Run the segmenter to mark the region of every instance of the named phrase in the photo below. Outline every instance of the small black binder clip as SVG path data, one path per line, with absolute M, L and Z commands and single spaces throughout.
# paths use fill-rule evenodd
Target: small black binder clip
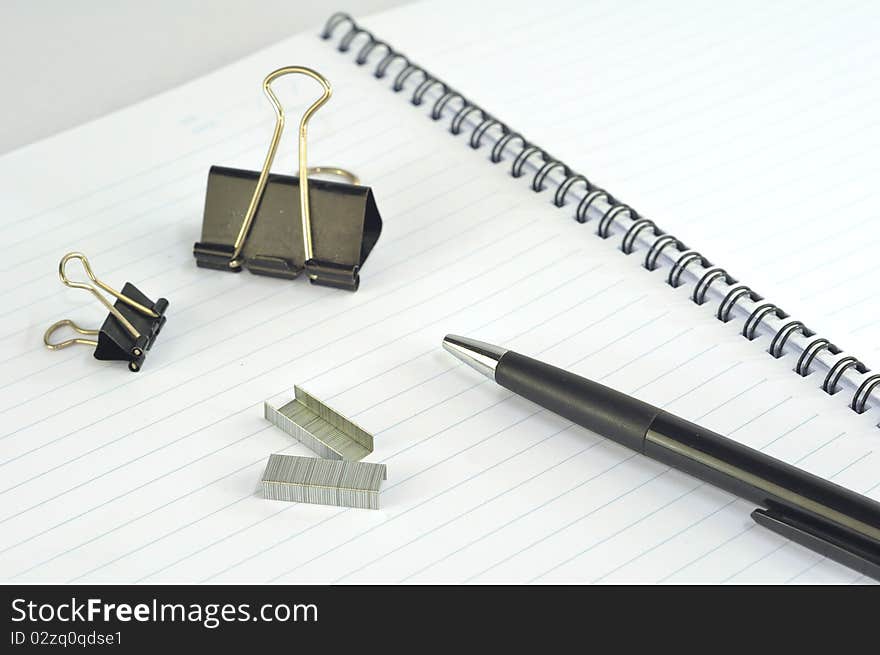
M 313 113 L 329 99 L 331 92 L 329 82 L 317 72 L 304 67 L 290 66 L 273 71 L 263 80 L 263 90 L 275 109 L 276 125 L 261 172 L 214 166 L 209 171 L 201 239 L 193 248 L 197 266 L 236 272 L 245 267 L 252 273 L 290 279 L 305 271 L 311 283 L 355 291 L 359 285 L 359 270 L 380 236 L 382 223 L 371 189 L 358 184 L 356 176 L 340 168 L 307 168 L 307 124 Z M 270 85 L 275 79 L 288 74 L 303 74 L 319 82 L 323 89 L 323 95 L 304 112 L 299 125 L 298 177 L 269 173 L 286 122 L 284 111 Z M 310 173 L 328 173 L 347 179 L 350 184 L 309 178 Z
M 81 253 L 73 252 L 65 255 L 59 263 L 59 276 L 66 286 L 88 290 L 108 309 L 110 313 L 99 330 L 83 329 L 69 319 L 58 321 L 47 329 L 44 335 L 44 344 L 51 350 L 59 350 L 74 344 L 95 346 L 94 357 L 100 360 L 121 360 L 129 362 L 128 368 L 135 373 L 141 369 L 147 352 L 152 346 L 166 320 L 164 314 L 168 306 L 168 301 L 162 297 L 154 303 L 130 283 L 126 283 L 120 293 L 96 278 L 86 257 Z M 72 259 L 79 259 L 93 284 L 71 281 L 65 272 L 66 264 Z M 98 336 L 97 340 L 77 337 L 53 344 L 50 339 L 54 332 L 66 325 L 81 335 Z M 95 285 L 118 298 L 112 305 Z

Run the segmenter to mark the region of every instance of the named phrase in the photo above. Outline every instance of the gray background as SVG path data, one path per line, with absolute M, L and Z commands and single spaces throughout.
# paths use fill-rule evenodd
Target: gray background
M 209 72 L 255 50 L 304 30 L 317 29 L 333 11 L 340 10 L 360 16 L 403 4 L 405 0 L 332 0 L 328 2 L 308 2 L 301 0 L 211 0 L 152 0 L 148 2 L 129 0 L 0 0 L 0 99 L 0 154 L 95 118 Z

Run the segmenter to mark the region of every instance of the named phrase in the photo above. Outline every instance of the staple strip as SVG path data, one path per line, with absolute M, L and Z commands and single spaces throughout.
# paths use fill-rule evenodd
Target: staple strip
M 298 387 L 295 387 L 295 399 L 279 408 L 275 408 L 268 401 L 264 403 L 264 416 L 278 428 L 292 436 L 312 450 L 322 458 L 355 461 L 361 460 L 373 451 L 373 437 L 357 425 Z
M 367 509 L 379 509 L 379 490 L 382 481 L 386 479 L 386 466 L 382 464 L 324 459 L 276 454 L 271 454 L 261 480 L 264 498 L 268 499 Z

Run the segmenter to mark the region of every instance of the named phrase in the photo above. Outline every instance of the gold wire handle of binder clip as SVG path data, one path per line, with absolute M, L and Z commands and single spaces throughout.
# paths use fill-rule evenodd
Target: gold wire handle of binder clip
M 343 178 L 353 185 L 360 185 L 360 180 L 355 174 L 342 168 L 334 167 L 315 166 L 307 168 L 308 175 L 320 175 L 333 176 Z
M 141 336 L 139 332 L 123 314 L 101 294 L 96 286 L 111 294 L 141 313 L 154 318 L 158 318 L 158 314 L 142 304 L 117 291 L 96 277 L 86 256 L 78 251 L 65 254 L 60 261 L 58 271 L 61 280 L 67 287 L 83 289 L 91 292 L 108 310 L 131 335 L 135 340 Z M 51 343 L 50 338 L 54 332 L 63 327 L 68 326 L 78 333 L 85 335 L 97 335 L 100 331 L 84 329 L 68 319 L 63 319 L 50 326 L 44 334 L 44 344 L 51 350 L 58 350 L 74 344 L 80 344 L 97 346 L 97 341 L 89 339 L 74 338 L 58 343 Z M 95 284 L 73 281 L 66 275 L 66 264 L 73 259 L 79 259 L 89 279 Z
M 233 252 L 229 264 L 232 269 L 241 266 L 239 258 L 264 191 L 285 124 L 284 109 L 270 86 L 275 79 L 290 74 L 303 74 L 315 80 L 322 86 L 322 96 L 308 107 L 302 116 L 299 124 L 298 159 L 299 188 L 304 250 L 304 262 L 312 259 L 313 253 L 309 204 L 309 189 L 308 178 L 309 172 L 335 174 L 346 178 L 357 184 L 357 177 L 343 169 L 324 167 L 316 167 L 309 169 L 307 165 L 307 125 L 312 115 L 331 98 L 332 91 L 329 81 L 319 73 L 307 67 L 295 66 L 281 67 L 267 75 L 263 82 L 263 90 L 273 107 L 276 117 L 275 126 L 266 157 L 240 229 L 233 246 Z
M 99 341 L 92 339 L 85 339 L 77 337 L 53 344 L 50 339 L 54 332 L 63 327 L 68 326 L 76 332 L 83 335 L 92 336 L 98 335 L 99 331 L 82 328 L 71 320 L 67 319 L 63 319 L 55 323 L 48 328 L 44 334 L 44 343 L 48 349 L 53 351 L 62 349 L 75 344 L 88 345 L 97 347 Z

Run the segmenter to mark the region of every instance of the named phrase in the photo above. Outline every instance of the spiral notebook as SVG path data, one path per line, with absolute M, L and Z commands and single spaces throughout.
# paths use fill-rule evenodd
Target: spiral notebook
M 868 580 L 752 525 L 749 504 L 610 443 L 471 375 L 439 348 L 444 333 L 457 332 L 500 343 L 592 377 L 873 498 L 880 498 L 878 458 L 880 323 L 876 290 L 874 157 L 880 136 L 872 108 L 880 89 L 866 65 L 877 57 L 879 12 L 870 2 L 831 8 L 820 2 L 711 8 L 638 2 L 467 3 L 449 0 L 414 4 L 358 21 L 334 14 L 319 33 L 300 34 L 206 77 L 97 121 L 0 158 L 2 227 L 9 248 L 4 262 L 0 471 L 0 578 L 16 582 L 864 582 Z M 245 274 L 231 275 L 195 268 L 190 247 L 198 238 L 207 171 L 212 164 L 258 169 L 274 120 L 258 85 L 266 72 L 286 64 L 309 65 L 331 79 L 335 95 L 310 124 L 310 163 L 350 168 L 373 188 L 386 225 L 353 294 Z M 265 501 L 255 491 L 269 453 L 310 454 L 261 417 L 264 399 L 292 394 L 297 383 L 375 435 L 374 461 L 388 465 L 379 512 Z M 59 285 L 54 270 L 61 255 L 74 248 L 88 254 L 97 273 L 113 285 L 130 279 L 148 294 L 169 298 L 168 321 L 144 371 L 134 375 L 75 348 L 50 354 L 40 344 L 43 329 L 60 317 L 91 325 L 103 317 L 95 302 Z M 281 98 L 291 108 L 312 101 L 313 87 L 296 83 Z M 295 140 L 287 139 L 274 170 L 294 171 Z

